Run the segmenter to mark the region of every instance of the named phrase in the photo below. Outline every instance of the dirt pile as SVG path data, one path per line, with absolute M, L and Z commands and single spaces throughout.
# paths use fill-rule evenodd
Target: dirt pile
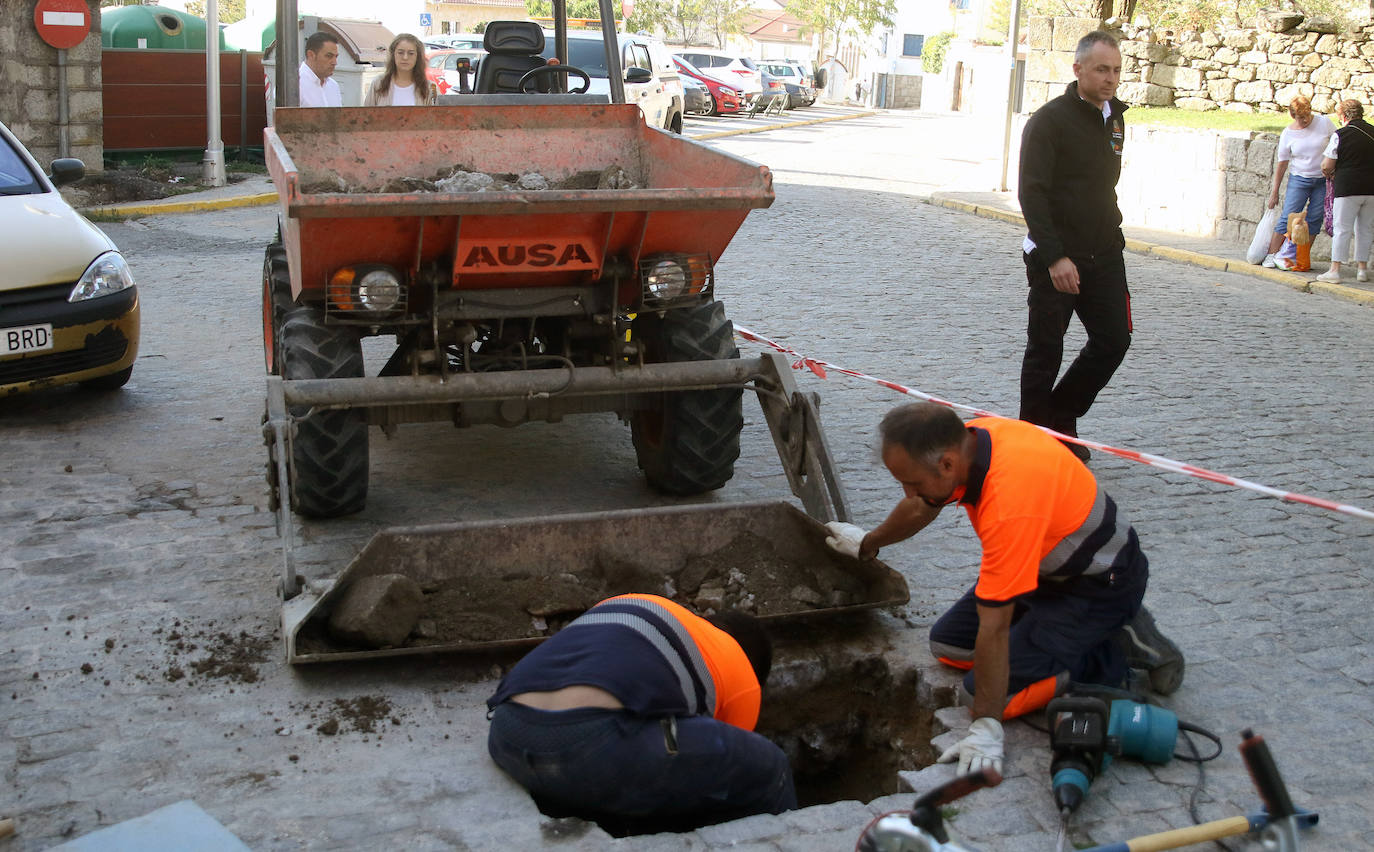
M 784 559 L 770 541 L 746 532 L 719 549 L 687 559 L 681 568 L 666 573 L 651 565 L 602 556 L 578 574 L 512 566 L 501 574 L 484 575 L 476 572 L 422 587 L 425 603 L 415 628 L 401 645 L 405 647 L 473 644 L 549 637 L 601 599 L 630 592 L 661 594 L 705 616 L 729 607 L 764 617 L 860 604 L 868 600 L 864 582 L 846 571 L 838 557 L 799 562 Z M 298 650 L 307 654 L 349 650 L 328 635 L 325 615 L 306 623 L 297 637 Z
M 312 703 L 293 704 L 292 708 L 300 716 L 306 716 L 311 720 L 305 727 L 314 729 L 320 736 L 334 736 L 347 733 L 377 734 L 379 739 L 388 727 L 401 725 L 403 714 L 385 696 L 365 695 L 349 699 L 339 698 Z

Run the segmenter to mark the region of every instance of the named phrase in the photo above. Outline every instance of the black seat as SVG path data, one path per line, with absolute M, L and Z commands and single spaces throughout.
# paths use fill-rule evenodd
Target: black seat
M 484 32 L 484 45 L 487 55 L 480 60 L 475 91 L 479 94 L 508 93 L 520 93 L 519 81 L 528 71 L 546 65 L 546 60 L 541 55 L 545 45 L 544 33 L 539 24 L 529 21 L 493 21 L 488 24 Z M 532 90 L 548 93 L 553 75 L 542 75 L 532 82 Z

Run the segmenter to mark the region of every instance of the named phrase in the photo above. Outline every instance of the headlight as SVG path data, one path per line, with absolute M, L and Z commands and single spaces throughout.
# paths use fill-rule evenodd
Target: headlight
M 101 255 L 88 267 L 70 293 L 67 301 L 73 303 L 83 301 L 119 292 L 134 286 L 135 282 L 124 258 L 117 251 L 110 251 Z
M 733 97 L 738 97 L 739 93 L 738 91 L 728 87 L 722 86 L 720 89 L 721 94 L 726 96 Z
M 327 289 L 326 308 L 328 313 L 338 312 L 337 318 L 375 319 L 380 316 L 404 311 L 406 304 L 406 290 L 397 271 L 389 266 L 370 264 L 353 267 L 344 267 L 335 271 L 331 277 Z
M 695 300 L 703 296 L 709 296 L 713 289 L 713 274 L 708 256 L 703 255 L 657 254 L 643 259 L 640 264 L 642 280 L 642 300 L 646 306 L 663 306 L 678 300 Z
M 376 311 L 389 311 L 396 306 L 400 298 L 400 281 L 392 271 L 385 269 L 374 269 L 363 276 L 357 286 L 359 301 L 366 309 Z
M 672 299 L 682 295 L 687 289 L 689 279 L 687 270 L 677 260 L 661 260 L 653 263 L 645 277 L 645 292 L 648 297 L 661 300 Z

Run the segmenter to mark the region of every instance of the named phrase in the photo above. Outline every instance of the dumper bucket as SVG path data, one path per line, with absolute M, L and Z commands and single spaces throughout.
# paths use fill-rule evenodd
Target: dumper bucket
M 307 584 L 303 592 L 283 604 L 283 628 L 289 663 L 310 663 L 439 652 L 485 651 L 534 646 L 603 598 L 630 592 L 662 594 L 700 612 L 736 607 L 772 623 L 812 619 L 907 602 L 909 589 L 901 575 L 877 560 L 862 561 L 839 554 L 825 544 L 826 528 L 788 502 L 774 501 L 723 505 L 693 505 L 560 516 L 391 528 L 378 532 L 336 580 Z M 391 647 L 360 647 L 340 640 L 330 621 L 357 581 L 379 575 L 401 575 L 417 584 L 424 597 L 420 613 L 406 639 Z

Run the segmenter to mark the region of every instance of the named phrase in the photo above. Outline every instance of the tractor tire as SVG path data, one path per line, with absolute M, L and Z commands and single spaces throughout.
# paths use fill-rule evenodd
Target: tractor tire
M 269 245 L 265 252 L 263 272 L 262 306 L 263 316 L 263 341 L 265 365 L 268 375 L 281 375 L 281 329 L 286 313 L 294 307 L 291 295 L 289 266 L 284 245 L 278 241 Z
M 732 478 L 734 461 L 739 457 L 743 419 L 740 387 L 713 390 L 672 392 L 653 395 L 652 407 L 634 412 L 631 418 L 632 437 L 638 461 L 650 486 L 667 495 L 690 496 L 718 489 Z M 739 358 L 732 325 L 725 315 L 723 305 L 713 301 L 694 307 L 666 311 L 662 317 L 650 311 L 636 317 L 632 334 L 645 342 L 648 361 L 657 363 Z
M 328 410 L 307 415 L 308 409 L 297 406 L 289 411 L 298 424 L 292 444 L 290 495 L 291 507 L 302 516 L 321 518 L 335 517 L 358 512 L 365 506 L 368 486 L 369 450 L 367 424 L 359 410 Z M 280 331 L 282 376 L 288 380 L 363 377 L 364 367 L 360 338 L 355 330 L 345 327 L 327 327 L 322 309 L 300 306 L 287 312 Z

